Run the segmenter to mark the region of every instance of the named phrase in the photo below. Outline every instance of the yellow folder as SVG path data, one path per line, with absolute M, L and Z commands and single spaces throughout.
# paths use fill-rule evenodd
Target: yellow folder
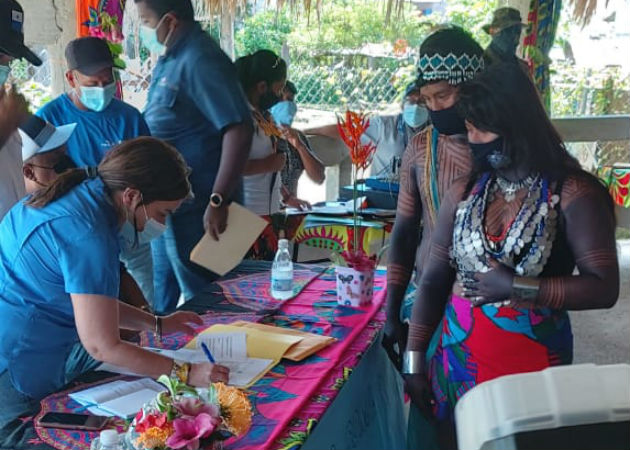
M 247 349 L 247 356 L 253 358 L 259 358 L 273 360 L 270 364 L 255 377 L 245 387 L 250 387 L 278 363 L 289 348 L 303 339 L 301 336 L 293 336 L 285 334 L 271 333 L 252 328 L 241 327 L 232 325 L 217 324 L 212 326 L 201 332 L 198 336 L 214 333 L 246 333 Z M 197 338 L 195 338 L 186 345 L 186 348 L 193 349 L 197 348 Z
M 300 361 L 333 343 L 336 339 L 332 337 L 319 335 L 314 333 L 310 333 L 292 329 L 244 321 L 236 321 L 230 325 L 250 329 L 256 329 L 268 333 L 301 337 L 302 339 L 292 345 L 283 355 L 284 358 L 294 361 Z

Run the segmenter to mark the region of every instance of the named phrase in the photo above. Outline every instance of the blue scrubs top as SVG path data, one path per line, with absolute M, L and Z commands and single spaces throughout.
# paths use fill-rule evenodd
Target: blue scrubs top
M 251 122 L 251 112 L 237 77 L 234 65 L 214 40 L 196 22 L 158 61 L 153 73 L 144 116 L 152 135 L 167 141 L 179 150 L 192 170 L 190 178 L 196 202 L 185 203 L 178 209 L 178 213 L 195 208 L 206 208 L 219 167 L 224 129 L 231 125 Z
M 92 166 L 97 166 L 110 148 L 117 145 L 123 141 L 150 134 L 148 127 L 141 114 L 136 108 L 122 101 L 115 99 L 101 112 L 79 110 L 67 94 L 63 94 L 43 107 L 35 114 L 56 126 L 72 123 L 78 123 L 67 144 L 68 154 L 79 167 Z
M 119 293 L 119 257 L 118 228 L 115 210 L 100 178 L 87 180 L 56 201 L 40 209 L 27 206 L 21 201 L 13 207 L 0 224 L 0 357 L 0 372 L 8 369 L 13 386 L 22 393 L 34 398 L 41 398 L 65 385 L 65 362 L 72 348 L 79 340 L 75 324 L 70 294 L 93 294 L 117 298 Z

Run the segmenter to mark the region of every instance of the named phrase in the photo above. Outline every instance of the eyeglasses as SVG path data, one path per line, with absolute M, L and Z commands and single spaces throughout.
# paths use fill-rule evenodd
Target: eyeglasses
M 53 170 L 56 174 L 60 174 L 72 168 L 77 168 L 73 161 L 69 158 L 64 158 L 52 166 L 46 166 L 31 164 L 30 165 L 34 167 L 49 170 Z

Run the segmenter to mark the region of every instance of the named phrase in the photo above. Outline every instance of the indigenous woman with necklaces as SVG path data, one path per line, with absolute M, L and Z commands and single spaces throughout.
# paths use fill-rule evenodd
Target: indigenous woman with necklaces
M 612 201 L 607 191 L 595 177 L 580 169 L 578 162 L 570 156 L 544 110 L 533 84 L 517 65 L 499 64 L 488 69 L 460 90 L 460 112 L 465 118 L 473 160 L 471 176 L 455 181 L 442 202 L 412 316 L 403 366 L 406 388 L 413 402 L 428 417 L 437 417 L 444 438 L 452 428 L 454 405 L 462 395 L 477 384 L 503 375 L 541 370 L 549 366 L 572 363 L 573 338 L 567 311 L 613 307 L 619 294 L 619 272 L 615 241 L 615 221 Z M 434 355 L 426 355 L 431 336 L 443 317 L 441 335 Z

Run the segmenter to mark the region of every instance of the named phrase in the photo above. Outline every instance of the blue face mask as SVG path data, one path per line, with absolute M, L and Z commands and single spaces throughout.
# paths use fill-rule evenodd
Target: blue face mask
M 166 225 L 162 224 L 154 219 L 148 216 L 144 203 L 142 206 L 144 211 L 146 220 L 144 228 L 141 232 L 137 230 L 135 224 L 132 224 L 128 217 L 121 227 L 119 234 L 123 245 L 127 248 L 135 248 L 139 245 L 146 244 L 162 235 L 166 229 Z
M 406 125 L 412 128 L 417 128 L 423 125 L 427 121 L 428 117 L 428 112 L 426 108 L 415 104 L 405 104 L 403 110 L 403 119 Z
M 291 126 L 297 112 L 297 106 L 295 102 L 291 101 L 280 101 L 270 109 L 270 113 L 271 113 L 275 121 L 279 125 L 284 125 Z
M 94 87 L 80 86 L 80 100 L 83 105 L 90 110 L 97 112 L 100 112 L 107 108 L 116 94 L 116 84 L 115 82 L 103 87 Z
M 0 88 L 6 82 L 11 71 L 11 68 L 8 66 L 0 65 Z
M 161 25 L 166 15 L 165 15 L 159 21 L 155 28 L 151 28 L 145 25 L 141 25 L 139 32 L 140 39 L 142 43 L 150 52 L 158 55 L 162 55 L 166 50 L 166 43 L 168 42 L 171 32 L 168 33 L 163 44 L 159 41 L 157 31 Z

